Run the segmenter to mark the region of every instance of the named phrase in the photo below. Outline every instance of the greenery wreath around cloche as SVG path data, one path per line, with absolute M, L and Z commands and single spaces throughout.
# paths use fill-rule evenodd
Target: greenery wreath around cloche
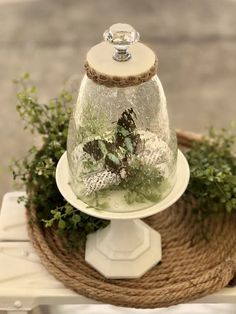
M 52 228 L 67 239 L 69 249 L 83 247 L 87 234 L 107 225 L 108 221 L 92 217 L 78 210 L 65 201 L 58 190 L 55 180 L 55 172 L 57 163 L 66 148 L 68 125 L 72 106 L 75 97 L 74 92 L 64 88 L 56 98 L 52 99 L 46 104 L 41 104 L 38 100 L 36 87 L 32 84 L 28 72 L 20 78 L 14 81 L 17 85 L 17 110 L 27 129 L 32 133 L 38 133 L 42 141 L 40 146 L 32 146 L 25 157 L 20 160 L 14 160 L 10 167 L 13 174 L 13 179 L 20 179 L 27 192 L 27 197 L 22 197 L 18 200 L 24 202 L 27 208 L 37 208 L 37 218 L 45 228 Z M 196 206 L 192 209 L 196 215 L 196 220 L 201 224 L 203 237 L 208 238 L 206 218 L 225 212 L 229 214 L 236 210 L 236 159 L 234 155 L 234 147 L 236 139 L 235 129 L 233 125 L 228 128 L 217 131 L 211 127 L 207 136 L 202 136 L 200 141 L 195 141 L 185 153 L 190 167 L 191 178 L 183 198 L 194 198 Z

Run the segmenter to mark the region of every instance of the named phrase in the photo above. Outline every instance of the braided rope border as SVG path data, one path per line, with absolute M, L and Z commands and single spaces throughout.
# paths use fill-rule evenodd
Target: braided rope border
M 154 65 L 147 71 L 139 75 L 133 76 L 124 77 L 112 76 L 100 73 L 90 66 L 88 62 L 86 61 L 84 66 L 85 68 L 86 73 L 89 78 L 97 84 L 106 86 L 107 87 L 126 87 L 135 86 L 141 84 L 150 80 L 157 72 L 157 68 L 158 62 L 156 58 Z

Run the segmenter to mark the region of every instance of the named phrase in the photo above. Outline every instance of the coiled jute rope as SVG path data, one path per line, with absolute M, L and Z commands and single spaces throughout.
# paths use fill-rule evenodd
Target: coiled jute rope
M 232 215 L 222 214 L 209 219 L 208 226 L 210 237 L 209 241 L 204 240 L 192 210 L 195 205 L 195 201 L 182 199 L 166 210 L 148 218 L 144 221 L 162 234 L 162 251 L 163 255 L 162 262 L 149 271 L 140 279 L 114 280 L 106 279 L 93 269 L 84 261 L 84 251 L 67 251 L 66 239 L 59 237 L 53 229 L 45 229 L 36 218 L 36 209 L 30 207 L 27 211 L 29 236 L 43 264 L 48 270 L 52 274 L 66 286 L 78 293 L 101 302 L 125 307 L 144 308 L 150 308 L 165 307 L 176 304 L 187 302 L 215 292 L 228 285 L 233 278 L 236 272 L 236 217 Z M 202 140 L 200 136 L 178 131 L 178 144 L 189 148 L 194 140 Z

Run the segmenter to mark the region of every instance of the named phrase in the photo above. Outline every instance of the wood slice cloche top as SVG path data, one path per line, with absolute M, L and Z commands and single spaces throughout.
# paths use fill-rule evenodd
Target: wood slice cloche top
M 147 81 L 156 74 L 157 64 L 157 60 L 156 56 L 152 50 L 144 44 L 137 42 L 139 38 L 139 34 L 133 29 L 133 27 L 127 24 L 114 24 L 104 34 L 105 42 L 100 43 L 91 48 L 87 54 L 87 59 L 85 65 L 86 72 L 88 77 L 99 85 L 104 85 L 108 87 L 125 87 L 137 85 Z

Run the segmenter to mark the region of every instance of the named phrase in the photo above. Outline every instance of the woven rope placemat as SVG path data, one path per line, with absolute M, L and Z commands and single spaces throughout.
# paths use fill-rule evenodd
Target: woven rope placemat
M 162 235 L 162 251 L 163 255 L 162 262 L 149 271 L 139 279 L 116 280 L 106 279 L 84 261 L 84 251 L 67 251 L 66 246 L 66 240 L 60 237 L 51 229 L 44 229 L 36 219 L 36 211 L 33 207 L 27 210 L 29 236 L 43 264 L 48 270 L 52 274 L 66 286 L 83 295 L 101 302 L 121 306 L 139 308 L 151 308 L 164 307 L 189 301 L 215 292 L 228 285 L 235 275 L 236 269 L 236 217 L 232 215 L 218 215 L 208 220 L 208 228 L 210 237 L 209 241 L 204 240 L 192 210 L 195 204 L 194 200 L 187 200 L 183 198 L 166 210 L 144 220 Z M 191 136 L 179 133 L 178 139 L 180 143 L 189 146 L 192 140 Z

